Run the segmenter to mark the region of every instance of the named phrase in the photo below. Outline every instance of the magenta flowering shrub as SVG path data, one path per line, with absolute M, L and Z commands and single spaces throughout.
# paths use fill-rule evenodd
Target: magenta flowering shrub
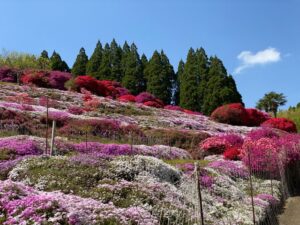
M 70 114 L 68 112 L 62 111 L 49 111 L 48 116 L 48 122 L 49 124 L 53 122 L 51 121 L 56 121 L 56 123 L 57 127 L 61 127 L 68 123 L 68 122 L 70 119 Z M 46 115 L 43 115 L 41 118 L 41 122 L 44 123 L 46 123 Z
M 143 92 L 141 93 L 138 95 L 137 95 L 135 99 L 137 103 L 142 103 L 150 101 L 153 101 L 154 102 L 156 98 L 155 96 L 147 92 Z
M 247 134 L 247 138 L 249 138 L 254 141 L 257 140 L 261 139 L 262 138 L 278 138 L 279 136 L 278 131 L 277 133 L 274 129 L 268 128 L 259 128 L 261 129 L 257 129 L 252 131 Z
M 49 86 L 52 88 L 61 90 L 65 90 L 65 83 L 72 78 L 72 74 L 66 72 L 56 71 L 51 71 L 49 74 Z
M 0 69 L 0 81 L 5 82 L 11 82 L 16 83 L 17 81 L 17 73 L 19 72 L 11 68 L 3 67 L 1 68 Z
M 0 141 L 0 151 L 6 150 L 10 150 L 14 154 L 19 156 L 30 155 L 34 155 L 41 154 L 42 152 L 38 145 L 35 141 L 26 139 L 19 139 L 12 137 L 14 138 L 1 138 Z

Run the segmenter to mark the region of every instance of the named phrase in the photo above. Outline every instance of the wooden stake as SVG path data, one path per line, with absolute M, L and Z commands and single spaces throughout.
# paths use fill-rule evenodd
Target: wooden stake
M 250 187 L 251 199 L 252 209 L 253 219 L 253 223 L 254 225 L 256 224 L 255 213 L 254 203 L 253 192 L 252 174 L 251 158 L 250 155 L 250 148 L 248 148 L 248 155 L 249 171 L 249 175 Z
M 49 129 L 48 125 L 49 109 L 48 95 L 47 97 L 46 95 L 46 145 L 45 154 L 48 154 L 48 127 Z
M 51 145 L 50 154 L 52 157 L 54 148 L 55 134 L 56 122 L 57 121 L 53 120 L 52 126 L 52 130 Z

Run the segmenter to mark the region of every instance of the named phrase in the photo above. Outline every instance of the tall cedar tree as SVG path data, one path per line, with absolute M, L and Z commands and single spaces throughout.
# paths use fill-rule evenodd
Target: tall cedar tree
M 199 91 L 200 83 L 200 73 L 198 63 L 198 58 L 195 51 L 191 48 L 188 53 L 187 59 L 184 68 L 182 75 L 180 77 L 180 106 L 184 108 L 196 111 L 200 111 L 201 109 L 200 95 Z
M 238 102 L 242 103 L 242 98 L 237 90 L 235 82 L 232 76 L 228 76 L 227 72 L 221 60 L 216 57 L 210 57 L 210 65 L 208 74 L 209 78 L 207 82 L 203 100 L 202 111 L 204 114 L 208 115 L 216 108 L 220 106 L 225 104 Z
M 85 52 L 85 49 L 83 48 L 81 48 L 74 64 L 72 70 L 72 74 L 75 76 L 84 75 L 86 74 L 86 70 L 88 61 L 88 57 Z
M 64 72 L 68 72 L 70 71 L 69 67 L 66 62 L 62 60 L 60 55 L 59 55 L 55 50 L 50 58 L 51 71 L 52 70 L 56 70 Z
M 176 78 L 174 84 L 174 90 L 173 101 L 174 105 L 178 105 L 180 101 L 180 80 L 183 74 L 184 70 L 184 64 L 183 60 L 180 60 L 179 64 L 178 65 L 177 73 L 176 74 Z
M 109 44 L 106 44 L 103 50 L 102 58 L 100 66 L 97 72 L 97 76 L 96 78 L 100 80 L 114 80 L 111 74 L 112 69 L 110 61 L 110 48 Z
M 119 82 L 121 81 L 123 76 L 122 71 L 121 61 L 122 59 L 122 49 L 117 43 L 114 38 L 110 45 L 110 56 L 111 72 L 111 76 L 112 80 L 119 81 Z
M 100 41 L 98 41 L 94 50 L 94 51 L 87 64 L 86 73 L 91 76 L 96 77 L 97 77 L 97 72 L 99 69 L 101 63 L 102 57 L 102 52 L 103 50 L 102 45 Z
M 143 77 L 142 68 L 142 63 L 139 56 L 136 45 L 133 43 L 131 46 L 129 52 L 126 45 L 124 47 L 124 52 L 122 60 L 122 65 L 124 76 L 122 80 L 122 82 L 123 86 L 127 88 L 132 94 L 136 95 L 141 92 L 145 91 L 145 82 Z
M 161 54 L 160 54 L 156 51 L 155 51 L 152 57 L 149 61 L 145 69 L 145 76 L 147 80 L 147 91 L 153 94 L 160 99 L 165 103 L 168 104 L 171 102 L 172 90 L 172 80 L 174 76 L 174 73 L 173 68 L 170 63 L 167 57 L 162 50 Z
M 49 59 L 48 52 L 45 50 L 43 50 L 40 57 L 41 58 Z

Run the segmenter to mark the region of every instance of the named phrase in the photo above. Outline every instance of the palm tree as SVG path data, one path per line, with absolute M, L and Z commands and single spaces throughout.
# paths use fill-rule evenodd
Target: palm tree
M 284 93 L 268 92 L 270 93 L 266 93 L 263 98 L 262 98 L 257 102 L 256 107 L 257 108 L 261 110 L 263 110 L 267 112 L 271 112 L 273 113 L 275 118 L 277 117 L 277 114 L 279 106 L 283 106 L 287 102 L 286 97 L 282 94 Z

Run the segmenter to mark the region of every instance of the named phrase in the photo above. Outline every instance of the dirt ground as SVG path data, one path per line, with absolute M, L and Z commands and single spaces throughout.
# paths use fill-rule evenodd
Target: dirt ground
M 296 196 L 298 197 L 292 197 L 288 199 L 285 206 L 282 214 L 278 216 L 279 224 L 282 225 L 300 225 L 300 196 Z

